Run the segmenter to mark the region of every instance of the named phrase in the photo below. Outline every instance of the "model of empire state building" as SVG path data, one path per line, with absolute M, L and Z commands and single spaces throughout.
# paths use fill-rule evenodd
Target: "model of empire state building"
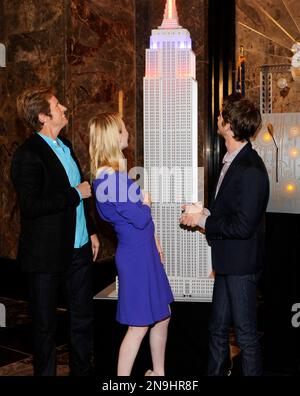
M 146 73 L 144 79 L 144 151 L 145 189 L 151 192 L 152 200 L 152 214 L 154 219 L 156 231 L 164 251 L 165 261 L 165 268 L 176 300 L 187 300 L 210 301 L 212 296 L 213 280 L 211 276 L 211 270 L 210 251 L 204 236 L 198 231 L 188 231 L 180 227 L 179 220 L 182 211 L 181 204 L 203 201 L 203 168 L 198 168 L 198 142 L 197 131 L 198 117 L 196 69 L 195 55 L 191 48 L 192 44 L 189 32 L 179 25 L 175 0 L 167 0 L 165 8 L 164 18 L 161 26 L 153 30 L 150 40 L 150 49 L 146 49 Z

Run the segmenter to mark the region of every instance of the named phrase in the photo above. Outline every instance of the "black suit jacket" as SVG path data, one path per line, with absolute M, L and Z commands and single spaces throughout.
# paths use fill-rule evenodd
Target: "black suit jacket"
M 75 188 L 71 187 L 65 169 L 56 155 L 46 142 L 38 134 L 34 134 L 18 148 L 13 157 L 11 172 L 13 183 L 15 187 L 20 207 L 21 223 L 21 232 L 19 242 L 18 258 L 23 270 L 31 272 L 60 272 L 66 269 L 71 260 L 74 246 L 76 221 L 76 208 L 80 201 L 79 195 Z M 84 200 L 85 214 L 89 236 L 96 231 L 87 212 L 86 200 Z M 68 146 L 82 176 L 81 169 L 72 149 L 71 144 L 67 139 L 59 138 Z
M 222 274 L 241 275 L 257 273 L 262 267 L 264 248 L 264 215 L 269 197 L 269 178 L 264 163 L 255 150 L 252 149 L 251 143 L 248 143 L 239 153 L 231 164 L 223 180 L 216 199 L 212 199 L 210 206 L 211 215 L 206 219 L 206 237 L 212 249 L 212 265 L 216 272 Z

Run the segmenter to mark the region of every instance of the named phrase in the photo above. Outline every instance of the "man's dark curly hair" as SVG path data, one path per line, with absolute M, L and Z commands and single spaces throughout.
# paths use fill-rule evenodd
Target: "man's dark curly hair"
M 223 100 L 223 104 L 221 113 L 225 124 L 229 123 L 234 134 L 234 139 L 238 141 L 250 140 L 261 126 L 262 121 L 260 111 L 251 101 L 243 97 L 239 93 L 235 93 L 228 96 Z

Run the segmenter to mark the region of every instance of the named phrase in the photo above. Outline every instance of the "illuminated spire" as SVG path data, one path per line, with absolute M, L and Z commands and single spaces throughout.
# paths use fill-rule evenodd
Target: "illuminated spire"
M 182 27 L 180 25 L 179 27 L 178 15 L 176 5 L 176 0 L 167 0 L 166 3 L 165 7 L 164 18 L 162 24 L 159 28 L 162 29 L 177 29 Z

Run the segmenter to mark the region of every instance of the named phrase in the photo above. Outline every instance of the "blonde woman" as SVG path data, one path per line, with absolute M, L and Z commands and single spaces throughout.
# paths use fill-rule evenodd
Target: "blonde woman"
M 155 238 L 150 206 L 151 202 L 150 194 L 142 192 L 137 184 L 130 179 L 125 169 L 125 160 L 122 150 L 128 146 L 128 133 L 119 113 L 104 113 L 94 117 L 89 121 L 91 169 L 94 180 L 93 184 L 96 196 L 96 203 L 98 212 L 101 218 L 111 223 L 118 237 L 118 244 L 115 257 L 119 282 L 117 314 L 116 318 L 118 322 L 128 325 L 128 330 L 121 344 L 119 352 L 117 375 L 122 376 L 129 376 L 142 341 L 150 326 L 150 346 L 153 366 L 152 370 L 148 370 L 145 375 L 150 376 L 164 376 L 165 351 L 170 313 L 169 304 L 174 300 L 162 262 L 162 253 L 159 243 Z

